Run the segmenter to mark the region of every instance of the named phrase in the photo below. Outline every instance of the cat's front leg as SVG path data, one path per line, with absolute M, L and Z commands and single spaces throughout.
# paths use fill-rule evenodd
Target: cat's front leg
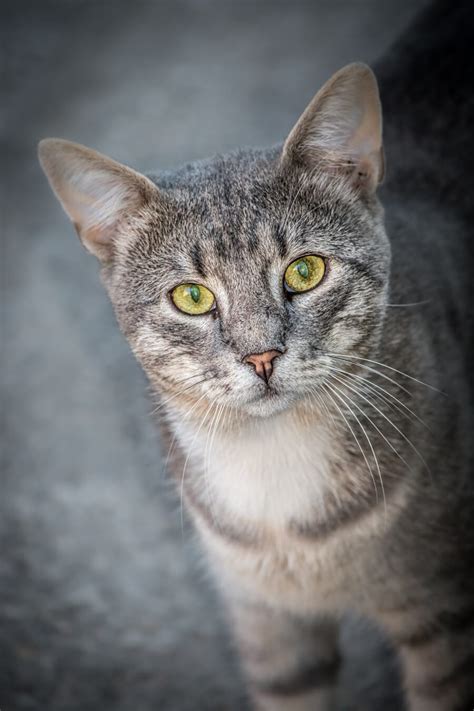
M 333 711 L 335 691 L 340 664 L 338 645 L 338 624 L 333 620 L 297 617 L 261 604 L 233 600 L 231 604 L 231 615 L 233 619 L 234 631 L 253 702 L 258 711 Z
M 407 625 L 403 632 L 398 631 L 395 637 L 403 665 L 404 679 L 409 711 L 474 711 L 474 609 L 472 601 L 467 601 L 455 611 L 441 610 L 422 623 Z

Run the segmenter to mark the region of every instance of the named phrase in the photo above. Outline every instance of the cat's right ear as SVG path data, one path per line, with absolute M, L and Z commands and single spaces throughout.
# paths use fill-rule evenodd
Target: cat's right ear
M 110 262 L 113 257 L 118 224 L 125 216 L 137 211 L 158 194 L 158 190 L 148 178 L 121 164 L 99 153 L 81 145 L 60 139 L 49 138 L 41 141 L 38 148 L 39 160 L 53 190 L 65 211 L 73 223 L 84 246 L 103 262 Z
M 312 171 L 325 170 L 347 177 L 354 187 L 370 192 L 374 191 L 383 178 L 384 162 L 382 143 L 382 114 L 377 82 L 372 70 L 365 64 L 355 63 L 346 66 L 333 75 L 312 100 L 289 135 L 284 145 L 282 159 L 284 166 Z

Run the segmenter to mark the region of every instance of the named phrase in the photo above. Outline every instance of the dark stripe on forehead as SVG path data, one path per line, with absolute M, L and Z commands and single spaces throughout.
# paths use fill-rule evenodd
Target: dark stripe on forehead
M 206 275 L 203 260 L 202 250 L 200 244 L 197 242 L 192 245 L 191 250 L 191 257 L 193 265 L 196 271 L 202 278 L 206 278 Z
M 251 254 L 255 254 L 259 250 L 260 244 L 260 240 L 258 235 L 259 221 L 256 217 L 251 221 L 246 231 L 246 235 L 244 237 L 246 246 Z
M 273 237 L 275 242 L 277 246 L 279 256 L 284 257 L 288 254 L 287 245 L 286 233 L 283 226 L 280 223 L 273 232 Z
M 230 183 L 227 177 L 223 173 L 222 177 L 221 188 L 220 200 L 221 198 L 223 205 L 228 206 L 232 205 L 232 192 Z
M 221 230 L 216 229 L 212 229 L 209 234 L 209 240 L 216 254 L 221 260 L 226 261 L 230 258 L 230 252 L 229 245 L 224 235 Z

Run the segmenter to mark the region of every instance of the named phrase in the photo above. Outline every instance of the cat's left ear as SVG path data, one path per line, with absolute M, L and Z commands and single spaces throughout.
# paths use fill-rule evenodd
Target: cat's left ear
M 158 189 L 148 178 L 121 164 L 87 147 L 64 140 L 50 138 L 41 141 L 38 148 L 40 163 L 47 176 L 53 190 L 65 211 L 73 223 L 80 238 L 86 248 L 103 262 L 110 262 L 113 258 L 118 246 L 117 242 L 118 228 L 122 220 L 127 216 L 132 215 L 158 195 Z
M 354 186 L 373 192 L 381 181 L 384 173 L 384 160 L 382 142 L 382 114 L 377 82 L 373 73 L 366 64 L 355 63 L 346 66 L 333 75 L 312 100 L 289 135 L 284 145 L 282 159 L 284 165 L 314 170 L 325 169 L 347 176 Z

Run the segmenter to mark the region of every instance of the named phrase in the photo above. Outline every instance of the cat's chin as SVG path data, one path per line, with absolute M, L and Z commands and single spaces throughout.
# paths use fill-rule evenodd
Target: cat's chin
M 274 391 L 269 391 L 261 397 L 246 404 L 243 409 L 250 415 L 254 417 L 267 418 L 280 413 L 286 410 L 293 404 L 288 397 Z

